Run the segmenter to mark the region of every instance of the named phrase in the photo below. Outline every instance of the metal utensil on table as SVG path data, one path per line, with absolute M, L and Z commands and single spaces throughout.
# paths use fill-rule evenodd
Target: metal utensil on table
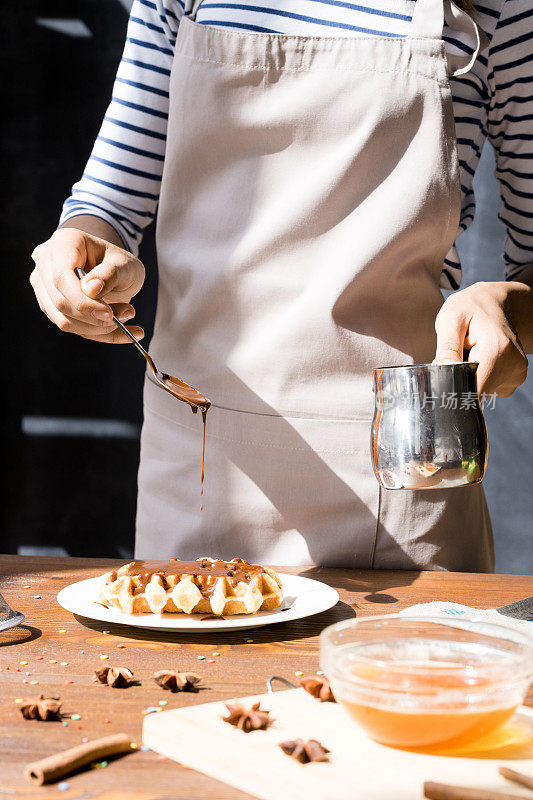
M 0 631 L 6 630 L 13 627 L 17 626 L 25 621 L 25 616 L 21 613 L 16 611 L 11 608 L 3 596 L 0 593 Z
M 131 341 L 146 360 L 150 367 L 153 374 L 153 378 L 158 385 L 173 396 L 189 404 L 194 412 L 199 408 L 205 411 L 209 408 L 211 404 L 209 400 L 202 395 L 198 390 L 176 377 L 166 373 L 161 372 L 157 367 L 150 355 L 121 321 L 113 314 L 112 317 L 113 322 L 118 326 Z M 75 273 L 80 280 L 86 276 L 85 270 L 79 268 L 75 268 Z
M 476 372 L 478 364 L 473 361 L 448 364 L 427 364 L 379 368 L 373 369 L 375 406 L 371 437 L 371 452 L 373 468 L 379 482 L 387 489 L 421 489 L 450 488 L 479 483 L 484 476 L 488 452 L 487 430 L 476 387 Z
M 503 606 L 496 609 L 497 612 L 505 616 L 517 619 L 529 621 L 533 621 L 533 596 L 531 596 Z

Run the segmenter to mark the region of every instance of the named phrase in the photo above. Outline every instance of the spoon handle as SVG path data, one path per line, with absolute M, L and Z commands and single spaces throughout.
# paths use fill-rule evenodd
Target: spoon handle
M 156 370 L 155 366 L 149 354 L 123 323 L 119 321 L 117 317 L 113 313 L 112 317 L 113 321 L 124 333 L 131 341 L 147 361 L 155 374 Z M 86 276 L 86 272 L 80 268 L 75 268 L 75 273 L 80 280 Z

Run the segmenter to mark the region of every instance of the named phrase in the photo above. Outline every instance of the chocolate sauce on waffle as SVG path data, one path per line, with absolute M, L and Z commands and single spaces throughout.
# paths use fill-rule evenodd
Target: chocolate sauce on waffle
M 253 577 L 264 572 L 264 567 L 257 565 L 252 565 L 242 559 L 238 559 L 228 562 L 221 560 L 217 560 L 212 563 L 207 560 L 182 561 L 177 559 L 171 559 L 167 561 L 135 561 L 127 565 L 122 574 L 137 578 L 138 585 L 135 587 L 134 594 L 142 593 L 154 574 L 160 575 L 164 580 L 166 575 L 178 576 L 183 575 L 193 575 L 196 584 L 205 598 L 213 595 L 217 577 L 225 577 L 231 586 L 235 587 L 239 582 L 249 583 Z

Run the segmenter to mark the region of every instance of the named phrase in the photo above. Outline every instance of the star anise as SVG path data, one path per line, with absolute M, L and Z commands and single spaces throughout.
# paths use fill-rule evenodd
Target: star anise
M 42 694 L 35 698 L 28 698 L 23 700 L 19 707 L 22 714 L 26 719 L 35 719 L 45 721 L 57 720 L 61 718 L 61 702 L 59 698 L 45 698 Z
M 283 752 L 302 763 L 303 764 L 311 762 L 319 762 L 328 761 L 328 754 L 330 751 L 322 745 L 319 741 L 312 739 L 305 741 L 302 739 L 295 739 L 297 740 L 283 742 L 279 745 Z
M 336 702 L 329 681 L 326 677 L 308 676 L 310 677 L 302 677 L 299 681 L 299 685 L 306 691 L 322 702 Z
M 115 688 L 125 688 L 130 686 L 135 682 L 133 678 L 133 672 L 127 668 L 123 667 L 113 667 L 109 665 L 105 665 L 95 670 L 95 681 L 108 685 Z
M 229 715 L 221 718 L 226 722 L 237 727 L 247 733 L 254 730 L 266 729 L 272 724 L 273 719 L 269 717 L 270 712 L 260 708 L 260 701 L 248 708 L 239 703 L 225 703 Z
M 175 692 L 183 691 L 190 692 L 197 692 L 198 689 L 196 685 L 201 681 L 201 677 L 194 673 L 179 672 L 170 670 L 161 670 L 153 674 L 153 678 L 158 685 L 165 689 Z

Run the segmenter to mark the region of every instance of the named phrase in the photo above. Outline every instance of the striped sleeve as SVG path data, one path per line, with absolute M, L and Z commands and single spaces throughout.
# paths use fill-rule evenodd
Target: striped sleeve
M 184 10 L 179 0 L 134 0 L 128 25 L 126 43 L 115 81 L 111 100 L 97 138 L 81 179 L 73 186 L 71 195 L 64 203 L 60 224 L 75 216 L 89 214 L 102 218 L 115 228 L 127 249 L 136 254 L 145 228 L 153 221 L 157 206 L 165 152 L 169 97 L 169 82 L 179 21 Z
M 506 229 L 505 250 L 503 256 L 506 278 L 510 280 L 517 276 L 522 269 L 533 262 L 533 0 L 506 0 L 489 50 L 489 72 L 488 77 L 491 95 L 488 116 L 488 135 L 495 151 L 497 168 L 496 173 L 499 182 L 502 205 L 499 217 Z

